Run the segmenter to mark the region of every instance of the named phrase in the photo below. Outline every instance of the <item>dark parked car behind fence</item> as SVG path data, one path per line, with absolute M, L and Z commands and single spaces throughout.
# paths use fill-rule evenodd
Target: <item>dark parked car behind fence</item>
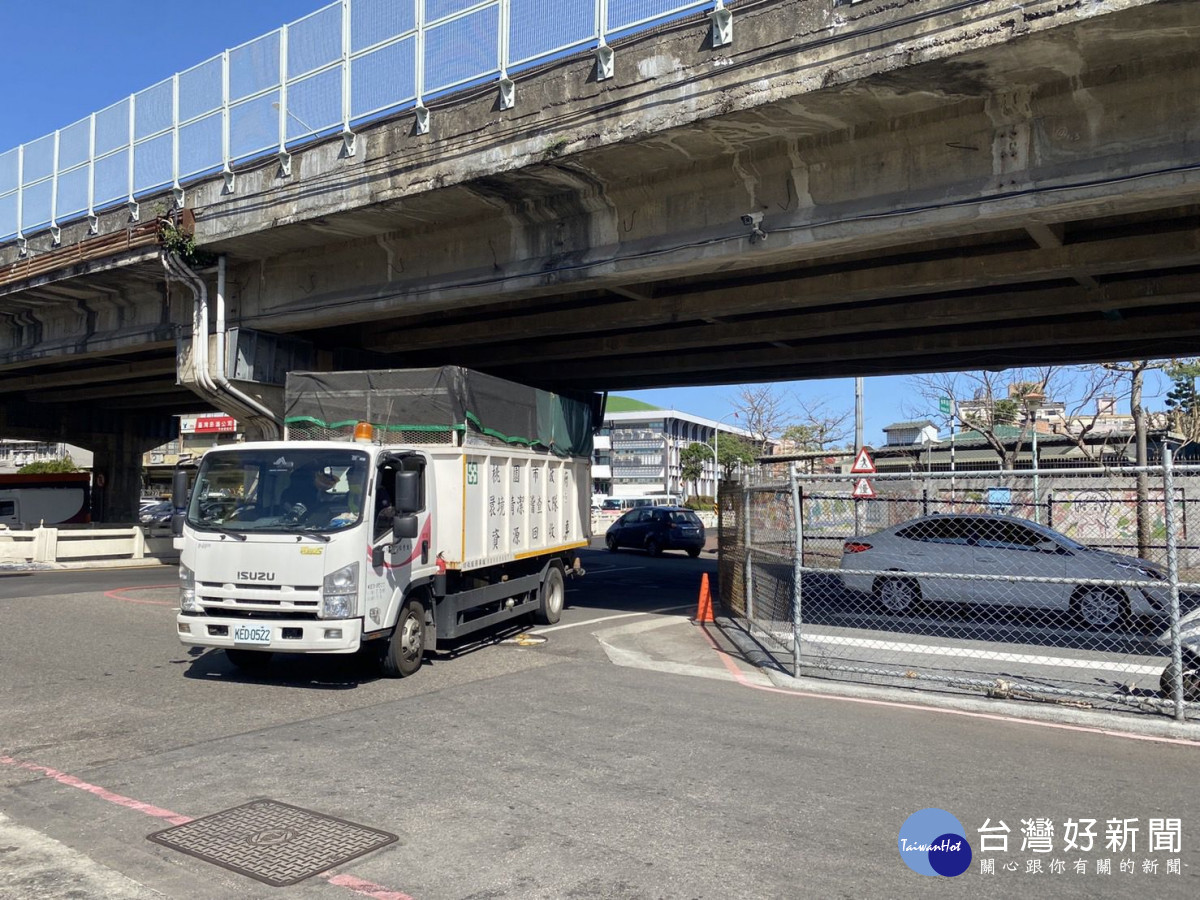
M 619 518 L 606 532 L 606 545 L 611 552 L 623 547 L 642 549 L 657 557 L 665 550 L 684 550 L 693 558 L 698 557 L 706 541 L 705 528 L 696 513 L 689 509 L 677 507 L 641 507 L 629 511 Z

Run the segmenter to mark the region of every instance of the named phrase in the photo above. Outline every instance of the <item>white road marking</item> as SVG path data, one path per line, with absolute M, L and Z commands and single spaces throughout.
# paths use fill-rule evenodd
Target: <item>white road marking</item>
M 528 633 L 538 635 L 566 629 L 597 624 L 602 622 L 633 617 L 656 614 L 667 614 L 693 608 L 689 606 L 678 606 L 648 610 L 644 611 L 610 615 L 567 624 L 538 628 Z
M 611 662 L 616 665 L 680 675 L 726 681 L 739 681 L 750 686 L 769 687 L 772 683 L 766 673 L 756 670 L 750 672 L 732 671 L 723 666 L 719 668 L 657 659 L 642 651 L 616 646 L 610 639 L 637 634 L 642 634 L 662 627 L 680 624 L 678 617 L 668 617 L 609 628 L 595 632 L 595 636 Z
M 1110 671 L 1123 674 L 1158 675 L 1166 663 L 1156 666 L 1128 664 L 1117 661 L 1081 658 L 1044 656 L 977 649 L 964 647 L 928 645 L 814 633 L 803 633 L 801 642 L 822 645 L 852 647 L 876 650 L 888 650 L 916 655 L 958 657 L 968 661 L 981 660 L 1030 664 L 1042 666 Z

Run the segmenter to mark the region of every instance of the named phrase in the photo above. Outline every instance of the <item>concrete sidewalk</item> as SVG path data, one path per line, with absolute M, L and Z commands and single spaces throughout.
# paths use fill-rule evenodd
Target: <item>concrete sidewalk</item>
M 106 559 L 81 560 L 66 562 L 42 563 L 16 563 L 10 562 L 0 563 L 0 573 L 71 570 L 94 570 L 140 568 L 173 568 L 178 566 L 178 558 L 145 557 L 140 559 L 120 558 Z
M 33 900 L 68 897 L 103 897 L 109 900 L 156 900 L 165 896 L 93 860 L 85 854 L 71 849 L 37 831 L 15 824 L 0 811 L 0 852 L 4 863 L 0 867 L 0 897 Z

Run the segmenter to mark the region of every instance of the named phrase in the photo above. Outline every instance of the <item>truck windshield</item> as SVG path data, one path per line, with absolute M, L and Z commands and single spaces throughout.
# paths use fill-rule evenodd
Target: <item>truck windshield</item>
M 352 527 L 361 521 L 370 462 L 367 452 L 349 449 L 274 448 L 240 449 L 208 453 L 200 465 L 187 514 L 188 524 L 197 528 L 235 532 L 332 532 Z

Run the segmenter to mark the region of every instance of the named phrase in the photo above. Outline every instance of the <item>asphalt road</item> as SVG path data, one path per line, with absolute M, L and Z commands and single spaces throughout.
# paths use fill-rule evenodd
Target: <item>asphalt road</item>
M 509 629 L 435 657 L 413 677 L 396 681 L 370 677 L 346 659 L 286 657 L 261 677 L 245 677 L 216 653 L 188 649 L 175 638 L 173 569 L 0 575 L 0 897 L 112 897 L 641 898 L 905 897 L 958 891 L 1006 897 L 1193 897 L 1200 893 L 1200 799 L 1192 788 L 1200 748 L 907 707 L 806 696 L 770 687 L 715 628 L 691 625 L 702 573 L 715 574 L 715 559 L 585 552 L 586 578 L 569 583 L 563 620 L 530 645 Z M 394 834 L 397 842 L 289 888 L 278 889 L 146 840 L 148 834 L 266 797 Z M 1011 831 L 1009 853 L 994 853 L 996 874 L 981 874 L 978 862 L 956 879 L 933 879 L 908 870 L 896 850 L 899 830 L 911 813 L 937 806 L 959 817 L 978 856 L 978 828 L 1003 820 Z M 1101 846 L 1108 819 L 1138 819 L 1137 845 L 1124 851 L 1061 852 L 1064 822 L 1094 817 Z M 1022 852 L 1021 819 L 1054 822 L 1054 853 Z M 1180 819 L 1180 850 L 1150 852 L 1150 819 Z M 1113 875 L 1096 874 L 1102 859 L 1110 859 Z M 1126 858 L 1137 861 L 1133 875 L 1119 871 Z M 1066 859 L 1066 872 L 1052 871 L 1051 859 Z

